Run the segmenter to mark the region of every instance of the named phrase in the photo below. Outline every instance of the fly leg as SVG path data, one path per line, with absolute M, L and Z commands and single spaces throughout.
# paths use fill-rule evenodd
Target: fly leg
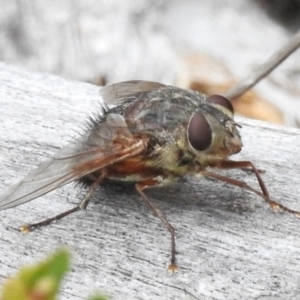
M 245 182 L 233 179 L 208 171 L 202 171 L 201 174 L 205 175 L 203 176 L 211 177 L 229 184 L 237 186 L 250 191 L 258 195 L 264 199 L 270 206 L 274 211 L 278 211 L 280 209 L 287 212 L 295 215 L 299 217 L 300 216 L 300 212 L 290 209 L 283 205 L 271 199 L 270 198 L 265 186 L 259 174 L 255 171 L 255 167 L 253 170 L 256 175 L 256 176 L 260 178 L 259 182 L 262 190 L 262 192 L 259 191 L 253 188 L 247 184 Z M 254 167 L 252 163 L 250 164 Z M 261 184 L 262 181 L 262 186 Z M 261 187 L 263 186 L 264 188 Z
M 104 179 L 106 174 L 103 172 L 100 177 L 95 180 L 95 182 L 91 185 L 87 194 L 84 198 L 80 203 L 80 204 L 73 208 L 48 219 L 32 224 L 22 226 L 19 228 L 21 232 L 26 233 L 42 226 L 46 226 L 55 221 L 57 221 L 71 214 L 80 210 L 86 209 L 87 206 L 90 200 L 93 193 L 98 186 L 103 180 Z
M 248 161 L 235 161 L 223 160 L 219 160 L 215 166 L 221 169 L 243 169 L 247 168 L 253 171 L 257 179 L 264 196 L 265 195 L 268 199 L 269 198 L 269 194 L 267 189 L 260 175 L 260 173 L 258 169 L 254 166 L 252 162 Z M 273 206 L 269 203 L 271 206 L 272 207 Z M 265 200 L 267 199 L 265 198 L 264 198 Z
M 176 255 L 175 236 L 175 232 L 174 228 L 167 220 L 163 213 L 155 206 L 153 202 L 149 200 L 143 191 L 144 189 L 152 187 L 157 185 L 156 181 L 152 179 L 146 181 L 138 183 L 135 185 L 136 189 L 140 194 L 145 202 L 148 206 L 153 212 L 155 216 L 159 218 L 169 232 L 171 236 L 171 262 L 168 268 L 168 271 L 172 273 L 178 271 L 178 268 L 176 264 Z

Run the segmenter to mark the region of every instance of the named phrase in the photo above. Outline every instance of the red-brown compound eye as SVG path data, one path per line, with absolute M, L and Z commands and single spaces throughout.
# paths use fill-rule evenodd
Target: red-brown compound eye
M 226 98 L 220 95 L 212 95 L 208 97 L 207 97 L 206 101 L 210 103 L 211 103 L 223 106 L 224 107 L 229 110 L 232 114 L 234 114 L 234 110 L 232 105 L 230 101 Z
M 200 113 L 196 112 L 191 117 L 189 122 L 187 131 L 188 139 L 190 144 L 195 150 L 200 151 L 204 151 L 210 146 L 212 138 L 212 132 L 209 124 L 204 116 Z

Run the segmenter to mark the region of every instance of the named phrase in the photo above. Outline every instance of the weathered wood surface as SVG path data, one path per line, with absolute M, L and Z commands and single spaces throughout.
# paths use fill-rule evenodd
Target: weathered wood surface
M 83 194 L 71 184 L 14 209 L 0 211 L 0 277 L 2 283 L 6 277 L 14 274 L 23 265 L 35 262 L 62 245 L 68 245 L 73 253 L 72 270 L 65 280 L 60 299 L 86 299 L 88 295 L 97 290 L 107 293 L 114 299 L 248 299 L 297 299 L 300 289 L 300 220 L 286 213 L 274 213 L 257 195 L 214 181 L 190 178 L 170 187 L 149 191 L 148 195 L 166 215 L 176 229 L 179 273 L 171 275 L 165 271 L 169 261 L 170 236 L 160 223 L 139 200 L 137 193 L 133 190 L 121 187 L 99 189 L 86 212 L 80 212 L 47 227 L 25 235 L 18 232 L 18 227 L 27 222 L 33 222 L 56 214 L 73 206 L 79 202 Z M 19 179 L 40 162 L 54 154 L 58 148 L 62 147 L 84 127 L 86 116 L 97 111 L 99 105 L 98 86 L 69 81 L 46 74 L 35 74 L 0 63 L 0 191 Z M 300 210 L 299 192 L 300 152 L 300 130 L 278 127 L 250 120 L 241 119 L 244 150 L 233 158 L 237 160 L 251 160 L 257 167 L 266 171 L 263 177 L 273 198 L 292 208 Z M 240 171 L 229 171 L 230 176 L 245 181 L 253 186 L 258 186 L 253 174 Z

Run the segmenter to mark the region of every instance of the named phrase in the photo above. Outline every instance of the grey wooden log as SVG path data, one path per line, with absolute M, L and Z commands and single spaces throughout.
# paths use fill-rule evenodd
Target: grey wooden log
M 62 245 L 68 245 L 73 254 L 72 269 L 64 281 L 60 299 L 85 299 L 96 290 L 104 292 L 116 299 L 298 299 L 300 290 L 300 220 L 287 213 L 274 213 L 263 200 L 253 194 L 217 181 L 195 178 L 188 178 L 172 186 L 148 191 L 148 195 L 166 215 L 176 230 L 179 272 L 173 275 L 167 273 L 166 268 L 169 263 L 170 241 L 169 234 L 141 201 L 139 195 L 132 189 L 123 187 L 99 188 L 86 212 L 78 212 L 56 223 L 25 235 L 18 231 L 18 226 L 55 215 L 76 205 L 85 194 L 70 184 L 19 207 L 0 212 L 0 273 L 1 283 L 24 265 L 34 263 Z M 87 116 L 99 109 L 98 87 L 83 83 L 70 81 L 50 75 L 33 73 L 1 63 L 0 68 L 0 191 L 14 183 L 39 163 L 52 155 L 80 132 L 86 121 Z M 265 123 L 239 118 L 244 145 L 243 151 L 232 159 L 239 160 L 251 160 L 257 167 L 266 171 L 262 176 L 272 197 L 289 207 L 300 210 L 299 192 L 300 152 L 300 131 L 292 128 L 276 127 Z M 245 181 L 253 186 L 259 187 L 253 174 L 237 170 L 225 172 L 229 176 Z

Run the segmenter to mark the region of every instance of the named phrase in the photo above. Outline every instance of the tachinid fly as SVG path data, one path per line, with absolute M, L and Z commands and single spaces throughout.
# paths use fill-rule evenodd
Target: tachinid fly
M 251 191 L 259 195 L 274 209 L 280 209 L 299 215 L 299 212 L 291 210 L 269 198 L 268 192 L 258 171 L 250 161 L 230 161 L 228 156 L 240 152 L 242 144 L 238 129 L 239 125 L 233 120 L 234 114 L 232 105 L 226 98 L 217 95 L 207 96 L 198 92 L 186 90 L 154 82 L 140 81 L 129 81 L 106 86 L 99 91 L 104 102 L 103 107 L 103 115 L 93 120 L 85 134 L 60 150 L 50 159 L 41 164 L 18 183 L 12 186 L 0 196 L 0 210 L 11 208 L 32 200 L 72 181 L 78 180 L 89 187 L 88 193 L 78 206 L 59 215 L 41 222 L 22 227 L 22 231 L 28 231 L 40 226 L 46 225 L 78 210 L 86 208 L 93 192 L 102 182 L 108 180 L 134 182 L 137 190 L 145 202 L 166 227 L 171 236 L 171 263 L 169 267 L 170 272 L 177 270 L 175 255 L 176 251 L 174 229 L 162 213 L 145 195 L 144 190 L 151 187 L 164 186 L 187 174 L 201 174 L 206 177 L 211 177 Z M 256 176 L 260 186 L 261 192 L 254 189 L 242 182 L 208 171 L 207 167 L 219 169 L 250 168 Z M 110 110 L 107 105 L 116 105 Z

